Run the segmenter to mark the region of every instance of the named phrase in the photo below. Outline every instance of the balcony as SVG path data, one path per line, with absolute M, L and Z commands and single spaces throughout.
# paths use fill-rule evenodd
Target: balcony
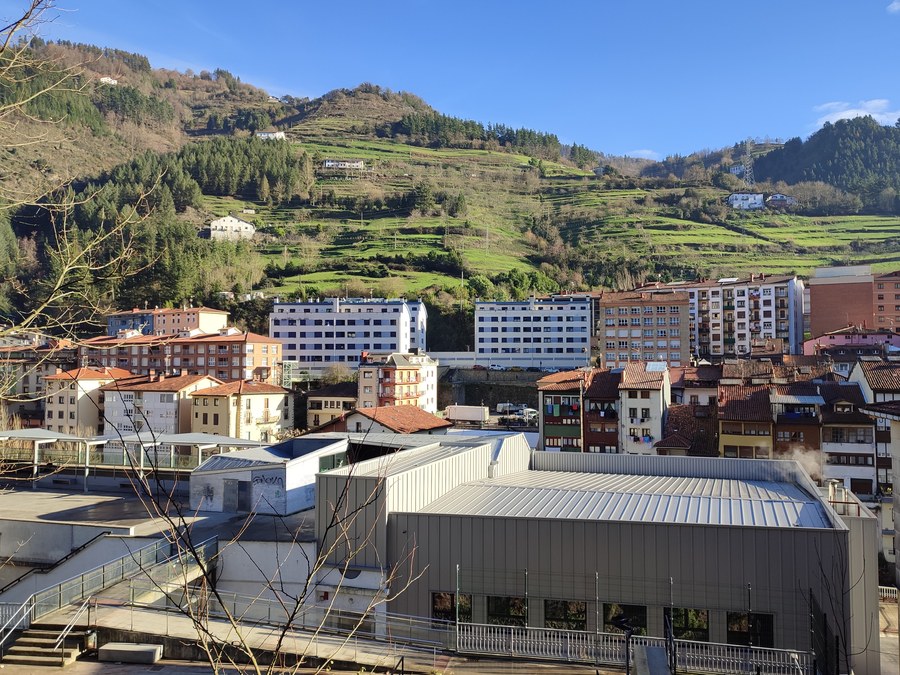
M 846 454 L 859 455 L 863 454 L 870 455 L 875 458 L 875 446 L 874 442 L 838 442 L 828 441 L 822 443 L 822 452 L 829 454 Z

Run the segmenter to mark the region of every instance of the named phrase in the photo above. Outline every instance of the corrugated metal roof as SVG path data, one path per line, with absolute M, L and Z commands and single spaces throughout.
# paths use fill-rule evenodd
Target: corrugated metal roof
M 500 478 L 475 481 L 462 485 L 424 508 L 421 512 L 484 516 L 690 524 L 729 525 L 737 526 L 831 528 L 829 518 L 818 500 L 792 483 L 675 476 L 649 476 L 546 471 L 522 471 Z

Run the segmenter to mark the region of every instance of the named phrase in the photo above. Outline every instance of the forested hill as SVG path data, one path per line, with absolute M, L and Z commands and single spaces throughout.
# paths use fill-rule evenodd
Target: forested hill
M 893 126 L 882 126 L 869 116 L 828 123 L 805 141 L 795 138 L 755 160 L 754 170 L 757 180 L 781 181 L 790 184 L 807 181 L 821 181 L 859 195 L 864 203 L 869 203 L 881 193 L 883 198 L 890 196 L 883 190 L 890 190 L 891 200 L 900 188 L 900 124 Z

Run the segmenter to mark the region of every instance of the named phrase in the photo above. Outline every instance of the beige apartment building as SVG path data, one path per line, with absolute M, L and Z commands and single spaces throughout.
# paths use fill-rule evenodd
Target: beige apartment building
M 262 335 L 242 332 L 233 327 L 222 329 L 214 333 L 176 336 L 168 335 L 144 335 L 134 330 L 123 332 L 115 336 L 102 336 L 84 341 L 79 348 L 79 358 L 93 367 L 101 366 L 122 368 L 141 375 L 164 373 L 170 375 L 207 375 L 224 381 L 253 379 L 273 383 L 278 382 L 281 351 L 280 341 Z
M 409 353 L 363 353 L 360 361 L 358 381 L 358 408 L 367 408 L 404 405 L 415 406 L 433 414 L 437 411 L 437 362 L 425 354 L 415 350 Z
M 104 403 L 101 387 L 116 381 L 124 381 L 134 376 L 128 371 L 116 368 L 101 368 L 95 369 L 83 367 L 43 377 L 45 393 L 45 415 L 44 428 L 56 432 L 87 436 L 103 435 L 104 431 L 102 408 Z
M 687 292 L 649 289 L 640 291 L 618 292 L 604 292 L 598 297 L 597 326 L 597 350 L 601 355 L 602 368 L 620 368 L 631 362 L 666 362 L 671 368 L 690 364 L 690 326 L 689 297 Z
M 293 428 L 291 394 L 289 390 L 268 383 L 249 381 L 235 381 L 191 392 L 191 431 L 207 433 L 249 440 L 267 442 L 276 440 L 280 433 Z

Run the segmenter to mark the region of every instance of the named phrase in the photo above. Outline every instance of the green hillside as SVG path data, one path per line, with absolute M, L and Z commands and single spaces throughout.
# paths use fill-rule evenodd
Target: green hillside
M 422 295 L 446 306 L 479 297 L 524 297 L 530 293 L 608 287 L 622 288 L 653 279 L 733 275 L 753 271 L 806 273 L 820 265 L 870 263 L 878 270 L 893 269 L 900 257 L 900 218 L 885 196 L 876 204 L 842 186 L 805 180 L 799 184 L 762 184 L 762 191 L 785 191 L 799 199 L 792 212 L 737 213 L 724 205 L 729 192 L 741 189 L 741 182 L 724 170 L 738 149 L 650 164 L 560 144 L 554 134 L 445 117 L 414 95 L 367 85 L 333 92 L 314 100 L 271 97 L 223 70 L 197 74 L 153 70 L 141 56 L 80 45 L 38 43 L 34 54 L 61 64 L 83 63 L 81 98 L 60 100 L 53 91 L 29 104 L 32 115 L 52 118 L 63 104 L 68 111 L 58 141 L 5 151 L 5 184 L 37 189 L 38 182 L 71 184 L 66 193 L 53 192 L 51 199 L 87 200 L 72 213 L 84 232 L 101 232 L 137 204 L 143 220 L 128 229 L 140 246 L 122 279 L 85 280 L 97 297 L 112 304 L 180 302 L 188 297 L 215 303 L 218 291 L 259 289 L 283 295 L 330 294 Z M 198 229 L 212 218 L 234 212 L 256 223 L 258 234 L 252 246 L 198 241 Z M 50 211 L 19 209 L 10 215 L 19 243 L 34 239 L 40 268 L 41 238 L 51 229 Z M 784 151 L 768 145 L 756 159 L 761 169 L 786 162 Z M 324 170 L 325 159 L 363 159 L 365 170 Z M 263 142 L 252 138 L 255 130 L 283 129 L 288 140 Z M 120 80 L 116 88 L 98 86 L 99 76 L 114 72 Z

